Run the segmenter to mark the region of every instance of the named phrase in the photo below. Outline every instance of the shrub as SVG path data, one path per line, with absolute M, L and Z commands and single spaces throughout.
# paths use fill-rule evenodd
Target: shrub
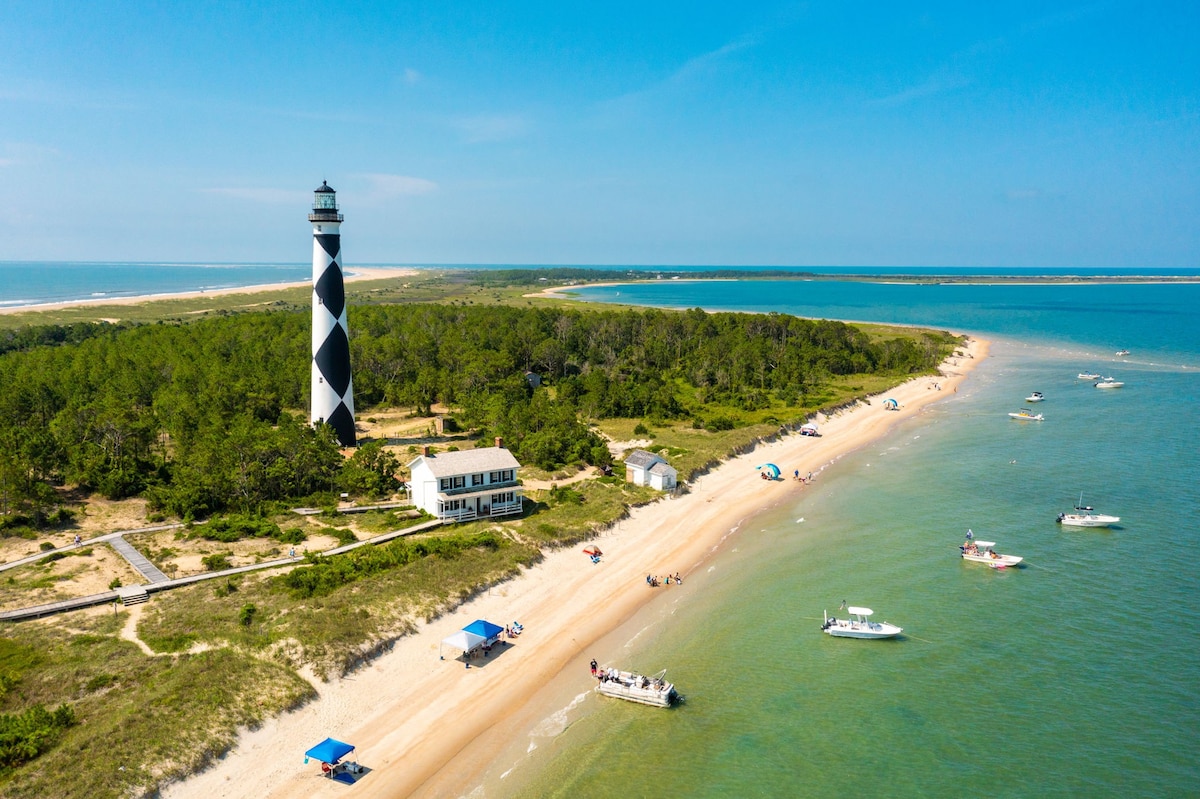
M 55 548 L 54 544 L 48 541 L 44 541 L 39 544 L 39 549 L 44 552 L 54 550 Z
M 717 432 L 730 430 L 734 429 L 735 425 L 734 421 L 726 415 L 719 415 L 710 418 L 703 427 L 710 432 Z
M 241 608 L 238 615 L 238 620 L 241 625 L 248 628 L 252 623 L 257 612 L 256 606 L 250 603 L 248 603 Z
M 633 434 L 636 435 L 643 435 L 641 436 L 649 435 L 650 431 L 643 422 L 639 422 L 633 429 Z
M 231 563 L 229 559 L 229 553 L 216 553 L 202 558 L 202 563 L 208 571 L 221 571 L 231 568 Z
M 52 712 L 46 710 L 40 703 L 19 714 L 0 714 L 0 772 L 8 771 L 32 760 L 53 746 L 64 730 L 76 723 L 73 709 L 64 704 Z
M 273 537 L 280 542 L 286 544 L 297 544 L 302 543 L 307 540 L 307 536 L 301 528 L 291 528 L 285 531 L 281 531 Z
M 232 543 L 245 538 L 255 538 L 276 537 L 281 534 L 280 528 L 274 523 L 268 520 L 241 516 L 230 516 L 214 519 L 199 528 L 195 534 L 204 539 L 227 543 Z

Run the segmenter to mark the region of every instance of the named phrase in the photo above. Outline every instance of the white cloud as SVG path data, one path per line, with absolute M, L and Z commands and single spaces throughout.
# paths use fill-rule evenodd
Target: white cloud
M 263 204 L 280 205 L 305 205 L 311 201 L 311 193 L 306 191 L 274 188 L 236 187 L 219 187 L 213 188 L 201 189 L 205 193 L 221 195 Z
M 457 119 L 453 124 L 463 135 L 466 141 L 472 143 L 492 142 L 510 140 L 522 137 L 529 131 L 530 125 L 527 119 L 520 115 L 482 115 Z
M 421 73 L 415 69 L 411 68 L 405 68 L 403 74 L 404 82 L 410 85 L 418 83 L 423 77 Z

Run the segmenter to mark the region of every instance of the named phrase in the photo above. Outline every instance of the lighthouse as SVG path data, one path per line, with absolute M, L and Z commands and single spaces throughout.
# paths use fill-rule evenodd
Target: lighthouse
M 315 190 L 312 211 L 308 218 L 313 227 L 312 361 L 311 366 L 311 423 L 325 422 L 335 430 L 338 441 L 346 448 L 356 445 L 353 394 L 349 350 L 347 317 L 340 248 L 340 224 L 344 218 L 338 209 L 335 190 L 324 183 Z

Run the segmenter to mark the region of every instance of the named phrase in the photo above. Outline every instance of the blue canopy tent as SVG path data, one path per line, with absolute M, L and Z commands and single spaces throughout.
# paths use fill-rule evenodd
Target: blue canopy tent
M 772 463 L 767 463 L 756 467 L 756 469 L 764 471 L 770 479 L 775 480 L 779 478 L 781 474 L 780 468 L 776 465 Z
M 462 631 L 483 637 L 489 643 L 498 638 L 505 628 L 485 620 L 479 619 L 464 627 Z
M 335 770 L 331 767 L 338 766 L 339 760 L 354 751 L 355 746 L 328 737 L 325 740 L 305 752 L 305 764 L 312 758 L 326 765 L 322 768 L 327 776 L 334 776 Z
M 890 410 L 898 410 L 898 403 L 895 399 L 889 398 L 883 401 L 883 408 Z

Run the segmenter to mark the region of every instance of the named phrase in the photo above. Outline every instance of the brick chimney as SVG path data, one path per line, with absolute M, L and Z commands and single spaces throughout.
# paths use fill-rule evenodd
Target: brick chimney
M 422 445 L 422 455 L 425 457 L 431 457 L 431 447 L 428 445 Z
M 503 437 L 497 436 L 494 441 L 496 448 L 503 448 Z

